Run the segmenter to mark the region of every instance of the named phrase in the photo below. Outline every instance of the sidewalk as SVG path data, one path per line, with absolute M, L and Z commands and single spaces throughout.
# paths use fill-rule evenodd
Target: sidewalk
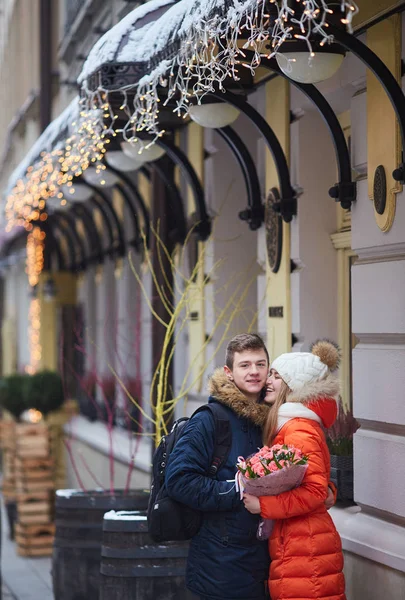
M 52 590 L 51 573 L 51 558 L 24 558 L 17 555 L 15 543 L 9 540 L 8 535 L 8 525 L 5 518 L 5 512 L 3 503 L 1 500 L 2 526 L 2 544 L 1 555 L 3 586 L 3 596 L 2 600 L 54 600 Z

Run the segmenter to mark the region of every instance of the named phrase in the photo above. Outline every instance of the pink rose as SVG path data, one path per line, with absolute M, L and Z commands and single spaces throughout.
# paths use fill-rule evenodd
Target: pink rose
M 269 451 L 270 452 L 266 452 L 263 456 L 264 459 L 265 457 L 265 459 L 270 461 L 273 460 L 273 452 Z
M 257 476 L 258 475 L 259 477 L 263 477 L 265 474 L 264 468 L 262 464 L 259 464 L 254 466 L 253 470 Z

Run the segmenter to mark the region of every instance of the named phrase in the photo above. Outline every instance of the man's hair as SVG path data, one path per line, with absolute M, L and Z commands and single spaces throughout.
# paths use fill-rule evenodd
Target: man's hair
M 243 333 L 232 338 L 227 345 L 225 357 L 225 363 L 228 368 L 233 370 L 234 356 L 236 352 L 240 353 L 248 350 L 255 351 L 264 350 L 267 358 L 267 362 L 269 363 L 269 357 L 267 349 L 263 340 L 259 335 L 253 334 Z

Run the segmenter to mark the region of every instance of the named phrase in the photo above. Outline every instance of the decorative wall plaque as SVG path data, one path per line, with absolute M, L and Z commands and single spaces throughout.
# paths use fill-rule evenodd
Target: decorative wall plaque
M 267 254 L 270 268 L 273 273 L 277 273 L 279 269 L 282 255 L 282 241 L 283 225 L 281 215 L 274 210 L 274 205 L 279 202 L 280 196 L 277 188 L 272 188 L 269 192 L 265 201 L 265 219 L 266 241 Z
M 373 197 L 374 205 L 376 212 L 380 215 L 384 214 L 385 209 L 386 205 L 387 195 L 387 184 L 385 170 L 383 165 L 379 165 L 375 171 L 373 187 Z

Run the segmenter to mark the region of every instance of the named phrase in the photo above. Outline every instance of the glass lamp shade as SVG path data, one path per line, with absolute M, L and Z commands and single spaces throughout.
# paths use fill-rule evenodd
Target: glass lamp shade
M 139 161 L 143 163 L 150 162 L 160 159 L 165 153 L 165 150 L 156 144 L 152 144 L 150 147 L 145 147 L 145 143 L 139 140 L 130 142 L 126 141 L 121 142 L 121 148 L 124 153 L 127 157 L 139 162 Z
M 91 196 L 93 192 L 92 189 L 85 185 L 79 183 L 75 183 L 71 186 L 63 185 L 60 190 L 62 191 L 66 200 L 73 202 L 84 202 L 88 200 Z
M 99 172 L 93 167 L 88 167 L 83 173 L 83 177 L 85 181 L 91 185 L 102 188 L 114 186 L 118 181 L 119 177 L 106 169 L 104 169 Z
M 300 83 L 317 83 L 327 79 L 333 76 L 341 66 L 344 57 L 342 54 L 325 52 L 316 52 L 312 55 L 308 52 L 284 52 L 286 53 L 276 55 L 277 62 L 282 72 L 291 79 Z
M 237 119 L 240 113 L 238 109 L 225 102 L 219 102 L 217 103 L 211 103 L 198 105 L 194 105 L 189 108 L 189 114 L 191 119 L 200 126 L 208 128 L 221 128 L 229 125 Z
M 143 155 L 139 155 L 136 159 L 119 150 L 113 150 L 115 151 L 110 151 L 105 154 L 105 159 L 108 165 L 120 171 L 125 172 L 129 172 L 134 171 L 138 169 L 144 164 Z

